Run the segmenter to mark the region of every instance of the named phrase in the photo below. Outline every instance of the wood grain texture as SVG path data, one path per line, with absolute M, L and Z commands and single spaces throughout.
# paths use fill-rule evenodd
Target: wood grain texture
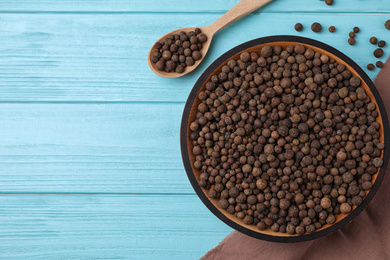
M 216 13 L 224 13 L 240 1 L 238 0 L 217 0 L 209 1 L 205 0 L 191 1 L 184 1 L 176 0 L 162 1 L 148 0 L 144 1 L 132 0 L 64 0 L 60 1 L 52 0 L 3 0 L 0 7 L 0 11 L 5 12 L 34 12 L 38 11 L 51 12 L 170 12 L 181 13 L 179 12 L 192 13 L 196 12 L 203 13 L 209 12 Z M 276 0 L 271 4 L 260 10 L 264 13 L 274 12 L 283 13 L 306 12 L 315 13 L 332 12 L 349 13 L 353 12 L 362 13 L 372 12 L 381 13 L 386 13 L 390 12 L 390 8 L 387 0 L 377 0 L 373 1 L 365 0 L 343 0 L 335 1 L 335 4 L 331 6 L 326 5 L 324 1 L 316 0 L 301 0 L 295 4 L 291 4 L 291 0 Z
M 0 145 L 0 193 L 124 193 L 139 194 L 143 193 L 164 194 L 195 194 L 189 183 L 184 170 L 180 154 L 179 131 L 183 105 L 174 103 L 150 104 L 146 103 L 124 104 L 38 104 L 2 103 L 0 107 L 0 117 L 2 121 L 2 141 Z
M 230 233 L 231 229 L 212 215 L 196 196 L 77 196 L 73 195 L 65 196 L 28 196 L 0 196 L 1 207 L 0 212 L 0 259 L 7 259 L 177 259 L 198 259 L 218 241 Z
M 251 15 L 219 32 L 213 41 L 211 50 L 203 63 L 192 74 L 180 79 L 167 80 L 154 75 L 148 67 L 146 57 L 150 47 L 162 35 L 178 27 L 208 25 L 236 4 L 238 0 L 195 1 L 117 0 L 2 0 L 0 6 L 0 117 L 2 121 L 0 151 L 0 259 L 198 259 L 232 230 L 215 218 L 195 196 L 183 196 L 183 194 L 194 194 L 183 169 L 179 147 L 179 124 L 184 103 L 197 78 L 212 61 L 231 48 L 248 40 L 275 34 L 296 34 L 321 40 L 343 51 L 362 66 L 375 61 L 371 54 L 374 49 L 367 41 L 373 34 L 390 42 L 390 34 L 382 28 L 384 21 L 389 19 L 390 7 L 387 0 L 337 0 L 334 6 L 327 6 L 323 1 L 301 0 L 299 4 L 289 4 L 292 0 L 277 0 Z M 315 34 L 308 29 L 313 21 L 319 21 L 326 27 L 334 24 L 339 31 L 332 35 L 326 32 Z M 347 45 L 348 33 L 355 24 L 363 30 L 357 37 L 358 44 L 352 48 Z M 299 34 L 291 29 L 298 20 L 307 28 Z M 160 194 L 157 196 L 118 196 L 114 194 Z M 85 195 L 41 195 L 46 193 L 89 194 Z M 6 193 L 31 194 L 27 195 L 6 195 Z M 373 79 L 377 70 L 369 74 Z
M 250 15 L 224 29 L 215 36 L 208 54 L 204 61 L 193 73 L 178 79 L 166 79 L 155 75 L 148 66 L 146 57 L 151 46 L 160 36 L 178 27 L 207 25 L 218 18 L 219 14 L 176 14 L 173 20 L 171 14 L 42 14 L 24 14 L 22 20 L 19 14 L 0 14 L 2 43 L 0 47 L 0 101 L 87 101 L 100 102 L 125 101 L 184 102 L 198 77 L 212 61 L 228 50 L 243 42 L 264 36 L 282 34 L 293 34 L 313 38 L 327 43 L 345 53 L 365 69 L 367 63 L 376 61 L 372 54 L 375 49 L 367 40 L 373 35 L 390 42 L 390 32 L 384 28 L 383 22 L 388 16 L 355 14 L 343 15 L 319 14 L 294 14 L 286 15 L 272 14 Z M 354 47 L 347 44 L 348 32 L 356 25 L 361 26 L 361 32 L 356 36 L 357 43 Z M 309 26 L 314 21 L 322 22 L 324 29 L 322 33 L 316 34 L 310 31 Z M 297 21 L 302 22 L 306 27 L 303 33 L 296 33 L 292 28 Z M 337 32 L 331 35 L 326 29 L 330 25 L 337 25 Z M 373 79 L 379 70 L 368 73 Z M 389 53 L 386 46 L 383 61 Z

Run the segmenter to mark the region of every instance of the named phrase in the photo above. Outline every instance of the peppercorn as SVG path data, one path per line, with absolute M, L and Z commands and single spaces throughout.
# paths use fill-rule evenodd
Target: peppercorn
M 296 23 L 294 27 L 295 30 L 299 32 L 303 30 L 303 25 L 300 23 Z
M 334 33 L 336 31 L 336 27 L 334 26 L 330 26 L 329 28 L 329 32 Z
M 341 88 L 338 92 L 340 98 L 343 99 L 347 97 L 349 93 L 348 88 L 346 87 L 342 87 L 344 88 Z
M 372 186 L 371 181 L 364 181 L 362 184 L 362 188 L 365 190 L 367 190 L 371 189 Z
M 380 47 L 381 48 L 386 46 L 386 42 L 382 40 L 378 42 L 378 47 Z
M 266 46 L 262 48 L 261 51 L 261 56 L 264 56 L 262 57 L 267 58 L 271 56 L 273 51 L 271 47 L 270 46 Z
M 355 38 L 356 35 L 355 32 L 354 33 L 353 31 L 349 33 L 349 35 L 351 38 Z
M 194 51 L 192 54 L 192 58 L 196 61 L 201 59 L 202 55 L 199 51 Z
M 388 20 L 387 22 L 386 20 L 385 27 L 386 29 L 390 30 L 390 20 Z
M 353 30 L 354 33 L 359 33 L 360 32 L 360 28 L 358 27 L 354 27 Z
M 373 64 L 368 64 L 367 67 L 368 70 L 374 70 L 375 69 L 375 65 Z
M 342 203 L 340 207 L 341 214 L 342 213 L 346 214 L 350 212 L 351 212 L 352 208 L 350 204 L 346 203 Z
M 350 45 L 355 45 L 356 41 L 354 38 L 350 38 L 349 37 L 348 42 Z
M 382 61 L 378 61 L 377 60 L 376 65 L 378 68 L 383 68 L 384 67 L 384 63 Z
M 262 190 L 266 189 L 267 185 L 267 181 L 262 179 L 260 179 L 256 181 L 256 185 L 258 189 Z
M 382 166 L 383 164 L 383 160 L 380 158 L 375 158 L 373 161 L 373 165 L 378 168 Z
M 384 53 L 383 49 L 379 48 L 374 51 L 374 55 L 377 59 L 378 58 L 382 57 Z
M 261 221 L 257 224 L 257 228 L 260 230 L 265 230 L 266 228 L 266 224 L 263 222 Z
M 376 37 L 371 37 L 369 41 L 370 41 L 371 44 L 375 45 L 379 42 L 378 41 Z
M 244 219 L 243 220 L 244 224 L 245 224 L 249 225 L 253 223 L 253 217 L 249 215 L 246 215 Z
M 207 36 L 203 33 L 199 33 L 197 36 L 198 39 L 200 43 L 205 43 L 207 40 Z
M 331 207 L 331 200 L 329 198 L 325 197 L 321 199 L 321 206 L 322 208 L 327 209 Z
M 317 22 L 316 22 L 312 24 L 311 29 L 313 32 L 317 33 L 321 32 L 322 28 L 321 24 Z
M 163 60 L 159 60 L 158 62 L 157 60 L 156 67 L 158 70 L 163 71 L 165 67 L 165 62 Z
M 296 234 L 302 235 L 302 233 L 303 235 L 305 231 L 304 227 L 300 226 L 297 226 L 295 230 Z
M 333 0 L 325 0 L 325 3 L 328 5 L 332 5 L 333 4 Z
M 223 199 L 219 200 L 219 205 L 222 209 L 226 209 L 229 205 L 228 201 L 226 199 Z

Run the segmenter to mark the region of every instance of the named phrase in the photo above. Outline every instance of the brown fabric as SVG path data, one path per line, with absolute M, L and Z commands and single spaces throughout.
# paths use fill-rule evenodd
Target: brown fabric
M 338 231 L 327 236 L 311 241 L 287 244 L 263 241 L 245 235 L 236 231 L 233 232 L 216 247 L 207 253 L 201 260 L 228 260 L 232 259 L 236 260 L 247 259 L 285 260 L 314 259 L 318 260 L 325 259 L 330 259 L 334 260 L 343 259 L 373 259 L 378 260 L 390 258 L 390 175 L 388 172 L 377 194 L 366 209 L 350 223 Z M 375 84 L 385 104 L 388 115 L 390 115 L 390 57 L 384 67 L 378 75 Z

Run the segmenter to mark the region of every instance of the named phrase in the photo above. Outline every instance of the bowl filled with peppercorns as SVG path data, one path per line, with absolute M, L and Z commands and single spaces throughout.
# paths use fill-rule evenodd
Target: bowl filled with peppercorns
M 296 242 L 314 239 L 334 232 L 351 221 L 367 206 L 379 188 L 384 177 L 389 155 L 389 125 L 383 103 L 372 81 L 356 63 L 339 51 L 323 43 L 307 38 L 292 36 L 271 36 L 250 41 L 233 48 L 214 61 L 199 78 L 191 92 L 184 110 L 181 127 L 181 146 L 183 162 L 190 182 L 203 203 L 219 218 L 234 229 L 256 238 L 278 242 Z

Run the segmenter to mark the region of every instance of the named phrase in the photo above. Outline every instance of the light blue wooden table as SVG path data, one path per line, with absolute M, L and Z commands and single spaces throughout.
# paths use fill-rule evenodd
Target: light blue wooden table
M 179 145 L 179 126 L 185 101 L 195 81 L 206 67 L 219 56 L 236 45 L 258 37 L 279 34 L 297 34 L 323 41 L 343 51 L 363 67 L 375 60 L 372 55 L 374 48 L 367 40 L 373 35 L 390 42 L 390 31 L 385 30 L 383 24 L 390 16 L 390 0 L 335 0 L 335 5 L 330 7 L 320 0 L 276 0 L 268 6 L 221 31 L 214 40 L 207 58 L 192 74 L 176 80 L 157 77 L 148 67 L 146 58 L 149 49 L 156 39 L 167 32 L 180 27 L 208 25 L 238 2 L 237 0 L 160 1 L 156 0 L 1 0 L 0 5 L 0 193 L 0 259 L 197 259 L 213 247 L 232 230 L 208 211 L 195 194 L 186 176 L 181 160 Z M 353 48 L 347 44 L 348 33 L 356 24 L 362 29 Z M 326 29 L 317 35 L 309 30 L 310 23 L 320 21 Z M 295 22 L 302 22 L 307 29 L 299 34 L 292 29 Z M 325 30 L 331 25 L 337 26 L 337 33 L 331 34 Z M 368 74 L 374 79 L 378 69 Z M 385 48 L 386 56 L 390 53 L 390 48 Z

